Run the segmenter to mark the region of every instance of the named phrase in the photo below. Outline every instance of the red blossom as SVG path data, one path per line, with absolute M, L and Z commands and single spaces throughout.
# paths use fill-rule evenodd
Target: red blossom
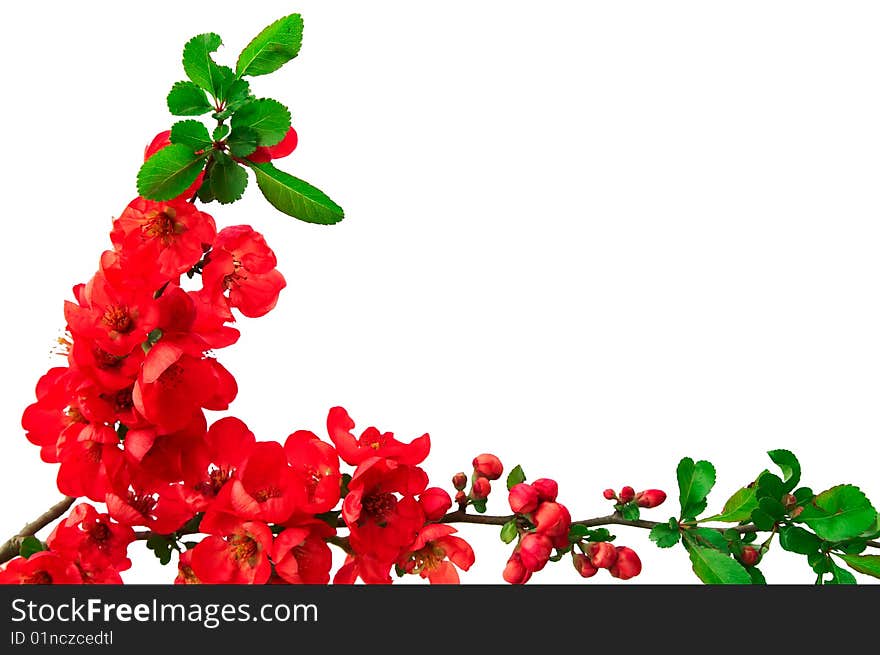
M 82 582 L 82 576 L 74 563 L 51 551 L 41 551 L 33 554 L 28 558 L 17 557 L 9 561 L 0 572 L 0 584 L 78 584 Z
M 119 572 L 131 567 L 131 562 L 127 555 L 128 545 L 135 540 L 135 533 L 130 527 L 111 521 L 109 513 L 99 514 L 93 506 L 82 503 L 75 506 L 67 518 L 57 525 L 46 541 L 48 548 L 69 560 L 77 563 L 81 570 L 96 572 L 109 568 Z
M 306 496 L 299 510 L 308 514 L 319 514 L 332 510 L 339 501 L 341 476 L 338 456 L 333 446 L 322 441 L 312 432 L 301 430 L 290 435 L 285 442 L 284 451 L 294 475 L 305 490 Z
M 431 487 L 422 492 L 419 497 L 419 502 L 425 515 L 426 520 L 431 521 L 440 521 L 451 508 L 452 504 L 452 500 L 447 492 L 441 488 L 437 487 Z
M 426 578 L 433 584 L 458 584 L 460 581 L 456 566 L 466 572 L 475 561 L 475 555 L 470 545 L 463 539 L 451 535 L 457 531 L 449 525 L 430 524 L 423 527 L 407 553 L 399 559 L 398 564 L 406 573 L 418 573 L 422 578 Z
M 325 584 L 329 582 L 332 563 L 332 553 L 324 538 L 333 534 L 335 530 L 322 521 L 315 521 L 308 525 L 289 528 L 280 533 L 275 539 L 271 551 L 276 573 L 287 582 L 291 584 Z
M 368 427 L 357 440 L 351 433 L 356 425 L 343 407 L 335 407 L 330 410 L 327 420 L 328 433 L 341 458 L 350 465 L 357 466 L 366 460 L 375 457 L 390 459 L 404 465 L 417 465 L 427 457 L 430 449 L 430 438 L 427 433 L 407 444 L 395 439 L 393 433 L 381 433 L 374 427 Z
M 190 564 L 193 573 L 202 583 L 219 584 L 263 584 L 268 581 L 272 570 L 269 556 L 272 546 L 272 532 L 265 523 L 258 521 L 246 521 L 235 526 L 221 535 L 212 535 L 205 538 L 193 549 Z

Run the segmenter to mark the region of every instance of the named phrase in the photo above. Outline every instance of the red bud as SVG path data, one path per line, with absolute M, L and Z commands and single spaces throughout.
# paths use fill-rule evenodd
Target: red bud
M 587 547 L 587 553 L 593 565 L 597 568 L 609 568 L 614 565 L 617 558 L 617 553 L 615 548 L 610 542 L 592 542 Z
M 523 584 L 527 582 L 531 576 L 531 571 L 527 570 L 523 564 L 519 553 L 515 552 L 509 559 L 503 573 L 503 579 L 510 584 Z
M 510 490 L 508 499 L 512 512 L 520 514 L 527 514 L 532 512 L 537 508 L 539 500 L 538 492 L 532 485 L 525 483 L 519 483 Z
M 519 553 L 523 566 L 530 571 L 540 571 L 547 563 L 551 554 L 553 547 L 549 538 L 543 535 L 536 533 L 529 533 L 524 536 L 521 541 L 519 547 Z
M 555 501 L 558 494 L 558 484 L 554 479 L 542 478 L 534 481 L 532 485 L 537 491 L 540 501 Z
M 616 492 L 612 489 L 608 488 L 610 489 L 605 489 L 603 493 L 604 498 L 608 500 L 616 500 L 617 498 Z
M 461 491 L 466 487 L 468 479 L 464 472 L 459 472 L 454 475 L 452 479 L 452 483 L 455 489 Z
M 503 466 L 500 460 L 497 456 L 490 454 L 482 454 L 473 459 L 473 467 L 478 474 L 492 480 L 500 478 L 503 471 Z
M 594 576 L 598 570 L 585 555 L 578 553 L 573 556 L 573 563 L 575 568 L 582 577 L 587 578 Z
M 537 532 L 549 537 L 554 547 L 563 548 L 568 545 L 568 536 L 571 525 L 571 515 L 565 506 L 554 502 L 541 502 L 532 516 Z
M 609 569 L 609 573 L 614 577 L 623 580 L 627 580 L 640 574 L 642 566 L 641 562 L 637 554 L 631 549 L 627 547 L 617 547 L 617 559 L 613 566 Z
M 455 503 L 461 506 L 467 504 L 467 495 L 460 489 L 456 494 L 455 499 Z
M 667 496 L 664 491 L 657 489 L 649 489 L 638 493 L 635 497 L 635 499 L 639 507 L 646 508 L 652 508 L 661 504 L 665 501 Z
M 633 500 L 635 496 L 635 492 L 632 486 L 625 486 L 620 490 L 619 501 L 622 503 L 627 503 Z
M 740 558 L 741 563 L 748 567 L 754 566 L 760 559 L 758 551 L 753 546 L 745 546 L 742 551 Z
M 435 521 L 441 519 L 452 506 L 452 501 L 448 493 L 440 487 L 431 487 L 422 492 L 419 498 L 419 503 L 422 507 L 427 521 Z
M 488 479 L 484 477 L 478 477 L 473 483 L 471 493 L 471 497 L 475 499 L 482 499 L 487 497 L 492 489 Z

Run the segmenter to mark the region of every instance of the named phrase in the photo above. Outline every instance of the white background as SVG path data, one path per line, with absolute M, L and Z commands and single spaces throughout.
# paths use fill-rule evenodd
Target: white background
M 371 423 L 406 440 L 430 431 L 434 448 L 424 467 L 440 486 L 481 451 L 496 452 L 508 467 L 522 462 L 529 477 L 554 476 L 575 518 L 606 514 L 605 486 L 661 487 L 673 501 L 645 515 L 662 521 L 676 511 L 675 465 L 684 455 L 715 461 L 719 477 L 710 510 L 769 464 L 765 450 L 789 447 L 801 457 L 805 482 L 818 491 L 840 482 L 858 483 L 876 503 L 880 376 L 878 177 L 880 173 L 880 8 L 875 2 L 462 2 L 156 2 L 145 3 L 16 3 L 1 10 L 0 51 L 5 76 L 2 98 L 3 285 L 0 528 L 9 535 L 56 500 L 55 466 L 43 464 L 19 427 L 39 375 L 62 360 L 47 353 L 63 327 L 62 301 L 94 272 L 113 217 L 135 196 L 134 180 L 145 143 L 172 123 L 163 100 L 172 83 L 182 78 L 180 48 L 194 34 L 214 30 L 225 39 L 217 60 L 230 65 L 252 36 L 277 17 L 300 10 L 306 23 L 302 54 L 278 73 L 252 82 L 257 94 L 280 98 L 292 111 L 301 146 L 281 166 L 322 188 L 347 209 L 347 220 L 334 227 L 309 226 L 276 213 L 252 187 L 239 205 L 209 208 L 220 226 L 248 222 L 265 234 L 289 283 L 276 310 L 261 320 L 241 320 L 242 339 L 218 357 L 238 377 L 240 393 L 232 408 L 263 439 L 281 439 L 298 427 L 322 433 L 328 407 L 343 404 L 362 428 Z M 636 548 L 645 564 L 640 583 L 695 582 L 684 550 L 658 551 L 641 530 L 620 529 L 618 542 Z M 494 528 L 464 527 L 479 557 L 465 582 L 499 582 L 507 551 Z M 770 582 L 813 582 L 804 559 L 774 548 L 763 567 Z M 174 577 L 137 544 L 129 582 L 164 582 Z M 581 583 L 567 560 L 534 576 L 534 582 Z M 499 485 L 489 510 L 507 510 Z M 604 572 L 586 584 L 613 581 Z

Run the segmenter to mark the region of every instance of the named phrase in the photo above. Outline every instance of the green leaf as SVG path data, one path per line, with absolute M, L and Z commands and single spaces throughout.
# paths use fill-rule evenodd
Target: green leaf
M 784 485 L 781 478 L 765 470 L 757 479 L 757 488 L 756 495 L 759 500 L 765 497 L 769 497 L 778 500 L 782 497 Z
M 805 529 L 799 526 L 782 526 L 779 530 L 779 539 L 781 547 L 787 551 L 805 555 L 817 552 L 821 544 L 821 540 L 817 536 Z
M 752 580 L 750 575 L 741 564 L 725 554 L 713 549 L 698 547 L 692 547 L 689 552 L 694 571 L 698 578 L 707 584 L 751 584 Z
M 210 111 L 212 107 L 205 94 L 204 90 L 197 85 L 189 81 L 181 81 L 174 84 L 167 97 L 167 105 L 171 114 L 177 116 L 195 116 L 204 114 Z
M 759 500 L 759 506 L 761 510 L 777 521 L 783 517 L 786 512 L 785 508 L 780 501 L 771 497 L 764 497 Z
M 802 487 L 796 490 L 795 490 L 793 494 L 795 497 L 798 505 L 801 505 L 808 501 L 812 499 L 814 495 L 813 491 L 808 487 Z
M 222 140 L 228 135 L 230 130 L 229 126 L 225 124 L 222 124 L 213 129 L 212 136 L 213 140 L 218 141 Z
M 47 550 L 46 546 L 37 538 L 31 535 L 24 538 L 21 542 L 19 548 L 19 555 L 26 559 L 35 553 Z
M 677 468 L 677 476 L 680 494 L 681 518 L 695 518 L 706 509 L 706 498 L 714 485 L 715 481 L 715 468 L 710 462 L 701 460 L 695 463 L 691 458 L 687 457 L 681 460 Z
M 622 506 L 619 511 L 622 517 L 627 520 L 634 521 L 639 520 L 640 516 L 639 506 L 634 502 L 630 502 Z
M 500 534 L 500 538 L 505 544 L 509 544 L 517 537 L 518 533 L 517 523 L 515 519 L 512 519 L 503 525 Z
M 592 542 L 610 542 L 615 540 L 616 536 L 612 535 L 608 529 L 604 528 L 598 528 L 587 531 L 586 540 Z
M 233 112 L 239 108 L 244 104 L 254 99 L 254 97 L 251 93 L 249 83 L 241 79 L 234 79 L 229 85 L 226 91 L 226 107 Z
M 170 140 L 172 144 L 181 144 L 189 146 L 193 152 L 208 149 L 212 146 L 212 141 L 207 129 L 204 124 L 197 120 L 192 119 L 177 122 L 172 127 L 170 135 Z
M 752 521 L 759 530 L 764 531 L 772 530 L 776 522 L 774 518 L 759 508 L 753 511 L 751 517 Z
M 746 569 L 751 579 L 751 584 L 756 585 L 766 585 L 767 583 L 765 578 L 763 574 L 755 565 Z
M 337 527 L 339 517 L 342 511 L 336 510 L 334 511 L 330 511 L 315 515 L 315 518 L 323 521 L 332 527 Z
M 740 522 L 746 520 L 750 517 L 753 510 L 757 508 L 757 501 L 755 487 L 744 487 L 735 492 L 725 503 L 721 513 L 715 515 L 701 520 L 703 521 Z
M 169 200 L 180 195 L 193 184 L 204 166 L 206 155 L 195 155 L 191 148 L 183 144 L 172 144 L 157 151 L 141 166 L 137 178 L 138 193 L 145 198 L 157 201 Z
M 507 489 L 510 490 L 518 484 L 525 482 L 526 477 L 522 468 L 521 465 L 516 465 L 509 473 L 506 481 Z
M 811 527 L 819 537 L 831 541 L 840 541 L 856 537 L 874 524 L 876 513 L 870 502 L 857 486 L 850 485 L 838 485 L 819 494 L 808 504 L 797 518 Z
M 824 582 L 824 584 L 832 584 L 839 585 L 843 584 L 848 585 L 856 585 L 857 582 L 854 576 L 848 571 L 832 561 L 830 571 L 832 575 L 831 579 Z
M 250 128 L 240 126 L 232 132 L 228 140 L 228 144 L 231 154 L 236 157 L 243 158 L 253 153 L 256 149 L 259 140 L 259 136 L 256 131 Z
M 154 551 L 155 556 L 157 557 L 162 565 L 167 565 L 171 559 L 172 544 L 177 542 L 173 537 L 161 535 L 151 535 L 146 542 L 147 548 Z
M 782 471 L 784 477 L 783 492 L 788 493 L 794 489 L 800 480 L 801 474 L 801 468 L 799 462 L 793 453 L 787 450 L 781 449 L 768 451 L 768 454 L 772 461 L 779 466 Z
M 579 541 L 590 533 L 590 529 L 585 526 L 581 524 L 572 524 L 569 531 L 569 542 L 575 542 Z
M 183 66 L 187 75 L 192 82 L 209 93 L 215 98 L 220 98 L 223 84 L 226 80 L 226 76 L 210 55 L 217 50 L 222 43 L 220 36 L 214 33 L 206 33 L 194 37 L 187 42 L 183 51 Z
M 344 218 L 344 210 L 321 191 L 304 181 L 277 169 L 270 163 L 250 163 L 250 167 L 255 171 L 258 185 L 265 198 L 278 210 L 292 217 L 311 223 L 327 225 L 337 223 Z
M 485 499 L 475 499 L 471 501 L 473 508 L 479 513 L 485 513 L 486 511 L 487 500 Z
M 222 204 L 229 204 L 241 198 L 248 183 L 247 170 L 227 156 L 223 155 L 216 158 L 210 174 L 211 191 L 214 197 Z
M 852 555 L 844 554 L 839 556 L 851 568 L 858 572 L 878 578 L 880 578 L 880 555 Z
M 708 528 L 694 528 L 684 531 L 684 537 L 690 540 L 696 547 L 709 548 L 715 549 L 723 553 L 728 554 L 729 550 L 728 542 L 720 532 L 714 529 Z
M 653 527 L 649 534 L 649 538 L 656 543 L 659 548 L 670 548 L 679 542 L 680 538 L 680 533 L 676 526 L 674 530 L 669 524 L 662 523 Z
M 238 76 L 248 75 L 255 76 L 271 73 L 278 69 L 284 64 L 297 56 L 301 46 L 303 27 L 303 21 L 300 14 L 291 14 L 276 21 L 260 32 L 242 51 L 237 61 L 236 70 Z
M 242 127 L 250 128 L 257 133 L 259 145 L 266 146 L 276 145 L 283 139 L 290 127 L 291 121 L 290 113 L 284 105 L 274 99 L 264 98 L 249 102 L 240 107 L 232 116 L 231 123 L 233 131 Z

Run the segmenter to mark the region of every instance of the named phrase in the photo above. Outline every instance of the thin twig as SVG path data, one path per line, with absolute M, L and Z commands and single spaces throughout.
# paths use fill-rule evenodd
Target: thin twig
M 0 564 L 4 563 L 18 555 L 21 543 L 27 536 L 32 536 L 41 529 L 60 517 L 69 509 L 76 499 L 72 497 L 67 496 L 54 505 L 36 519 L 24 526 L 18 534 L 8 539 L 0 548 Z

